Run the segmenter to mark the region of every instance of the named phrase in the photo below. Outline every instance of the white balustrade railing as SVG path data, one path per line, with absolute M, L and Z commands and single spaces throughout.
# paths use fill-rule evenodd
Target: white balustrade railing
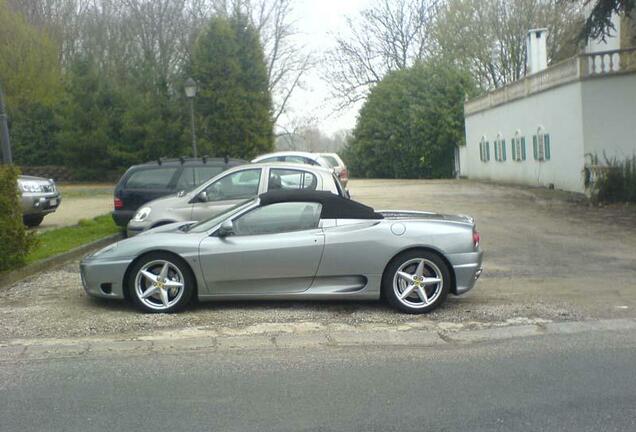
M 465 115 L 477 112 L 564 84 L 582 79 L 624 73 L 636 72 L 636 48 L 585 54 L 562 61 L 540 72 L 525 77 L 517 81 L 490 92 L 483 96 L 466 102 L 464 106 Z

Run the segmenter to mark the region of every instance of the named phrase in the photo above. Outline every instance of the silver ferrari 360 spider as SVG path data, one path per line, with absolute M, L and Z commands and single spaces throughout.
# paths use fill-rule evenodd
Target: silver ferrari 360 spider
M 80 265 L 83 286 L 89 295 L 106 298 L 129 299 L 143 310 L 151 312 L 171 312 L 183 308 L 194 298 L 201 300 L 259 299 L 354 300 L 385 298 L 392 306 L 406 313 L 422 313 L 430 311 L 443 303 L 448 294 L 460 295 L 471 289 L 482 270 L 482 252 L 479 246 L 479 236 L 472 217 L 412 211 L 377 211 L 360 203 L 327 192 L 277 191 L 266 193 L 241 203 L 210 219 L 199 222 L 180 222 L 162 226 L 109 246 L 83 259 Z

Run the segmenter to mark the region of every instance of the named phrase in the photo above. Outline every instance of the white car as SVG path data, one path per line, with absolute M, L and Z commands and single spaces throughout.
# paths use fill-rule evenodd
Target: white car
M 346 187 L 348 180 L 348 170 L 345 164 L 338 154 L 334 153 L 319 153 L 321 159 L 327 161 L 338 177 L 342 185 Z
M 316 166 L 320 166 L 329 169 L 333 169 L 327 160 L 323 159 L 320 154 L 300 151 L 280 151 L 259 156 L 251 161 L 252 163 L 269 162 L 279 162 L 298 163 Z
M 346 187 L 348 180 L 348 171 L 342 159 L 335 153 L 316 153 L 297 151 L 281 151 L 262 155 L 252 160 L 251 163 L 266 162 L 288 162 L 305 164 L 327 168 L 333 171 L 340 181 L 343 187 Z

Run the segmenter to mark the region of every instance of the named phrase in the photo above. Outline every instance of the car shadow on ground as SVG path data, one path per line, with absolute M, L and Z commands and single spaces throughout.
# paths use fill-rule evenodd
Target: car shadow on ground
M 394 310 L 381 300 L 365 300 L 341 302 L 335 301 L 325 301 L 270 300 L 216 301 L 200 301 L 196 300 L 182 310 L 189 312 L 203 312 L 213 310 L 217 312 L 242 310 L 246 312 L 251 311 L 286 311 L 309 310 L 317 312 L 348 313 L 352 313 L 364 310 L 385 312 Z M 126 301 L 85 296 L 88 305 L 114 312 L 120 311 L 125 312 L 131 311 L 143 313 L 133 305 L 131 301 Z

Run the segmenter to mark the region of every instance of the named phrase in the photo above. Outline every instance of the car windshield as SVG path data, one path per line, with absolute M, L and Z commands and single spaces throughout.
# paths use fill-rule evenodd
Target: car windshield
M 189 226 L 186 231 L 196 233 L 205 232 L 217 225 L 230 216 L 238 212 L 251 205 L 256 199 L 252 198 L 241 202 L 225 210 L 209 219 L 205 220 L 199 222 Z

